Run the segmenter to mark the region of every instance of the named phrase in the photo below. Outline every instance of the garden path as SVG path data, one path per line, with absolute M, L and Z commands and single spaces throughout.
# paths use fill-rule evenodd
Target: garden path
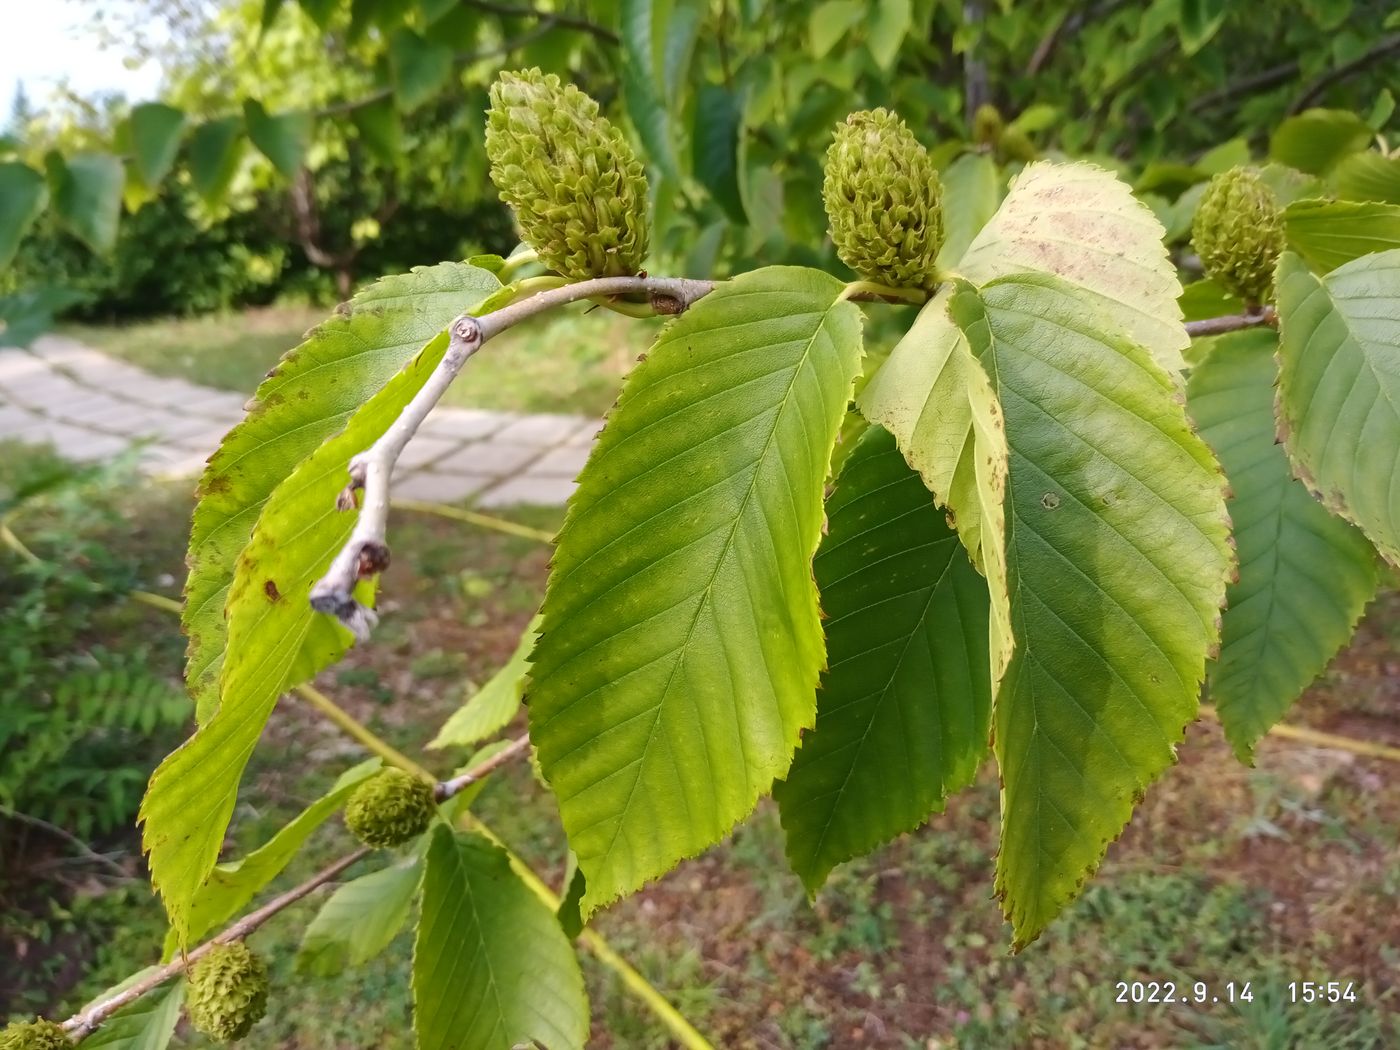
M 243 416 L 243 398 L 236 394 L 150 373 L 61 336 L 40 337 L 28 351 L 0 350 L 0 438 L 52 445 L 66 459 L 93 463 L 131 452 L 147 475 L 174 478 L 196 477 L 226 431 Z M 472 497 L 476 506 L 491 507 L 519 504 L 563 505 L 570 494 L 601 421 L 584 416 L 510 413 L 440 406 L 432 411 L 401 457 L 395 479 L 395 496 L 448 503 Z

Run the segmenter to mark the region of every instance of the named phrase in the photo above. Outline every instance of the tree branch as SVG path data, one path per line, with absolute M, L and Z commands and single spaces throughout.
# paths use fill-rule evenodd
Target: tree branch
M 541 19 L 562 27 L 576 29 L 594 36 L 601 40 L 614 45 L 620 43 L 620 39 L 616 33 L 584 18 L 551 11 L 544 11 L 527 7 L 519 7 L 482 0 L 461 0 L 465 6 L 506 17 L 521 17 Z
M 386 540 L 391 474 L 401 452 L 468 360 L 490 338 L 543 311 L 583 299 L 645 293 L 655 314 L 678 314 L 713 288 L 713 282 L 664 277 L 618 276 L 576 282 L 533 295 L 480 318 L 464 314 L 450 324 L 449 346 L 438 366 L 387 431 L 370 448 L 351 459 L 349 466 L 350 483 L 337 500 L 339 509 L 353 509 L 356 490 L 364 490 L 360 513 L 352 533 L 321 579 L 310 590 L 310 603 L 315 610 L 335 616 L 363 642 L 377 622 L 377 614 L 354 598 L 354 590 L 359 581 L 376 575 L 388 567 L 390 555 Z
M 216 945 L 243 940 L 277 914 L 337 877 L 354 864 L 375 852 L 371 847 L 361 847 L 324 868 L 299 885 L 274 898 L 259 908 L 233 923 L 220 933 L 123 990 L 64 1021 L 61 1025 L 75 1043 L 91 1033 L 116 1011 L 186 970 L 189 965 L 205 955 Z M 528 735 L 513 740 L 508 747 L 464 773 L 438 785 L 435 794 L 439 801 L 446 801 L 508 762 L 528 752 Z
M 1383 39 L 1368 51 L 1352 61 L 1336 68 L 1318 78 L 1294 100 L 1287 111 L 1291 114 L 1296 114 L 1305 109 L 1319 98 L 1328 87 L 1335 83 L 1352 76 L 1377 60 L 1395 51 L 1400 51 L 1400 34 L 1395 34 Z
M 1277 326 L 1278 321 L 1277 312 L 1273 307 L 1267 306 L 1257 310 L 1238 315 L 1229 315 L 1184 323 L 1187 333 L 1193 337 L 1211 336 L 1264 325 Z

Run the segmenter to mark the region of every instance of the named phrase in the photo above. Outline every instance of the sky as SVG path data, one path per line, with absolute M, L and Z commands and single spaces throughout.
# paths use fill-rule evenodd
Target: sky
M 135 71 L 124 67 L 122 55 L 116 50 L 103 50 L 95 33 L 86 29 L 93 6 L 80 0 L 0 0 L 0 103 L 0 123 L 8 117 L 17 81 L 22 80 L 32 103 L 41 107 L 48 94 L 64 77 L 80 95 L 109 90 L 122 91 L 135 101 L 154 97 L 159 81 L 159 67 L 149 62 Z

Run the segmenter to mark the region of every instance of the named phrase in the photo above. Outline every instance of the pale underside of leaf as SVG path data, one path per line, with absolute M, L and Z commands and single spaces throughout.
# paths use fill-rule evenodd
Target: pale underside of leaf
M 407 921 L 422 877 L 422 860 L 415 856 L 405 863 L 397 863 L 344 883 L 326 901 L 306 929 L 297 957 L 297 968 L 303 972 L 329 977 L 351 967 L 362 965 L 386 948 Z
M 1209 690 L 1226 734 L 1241 761 L 1251 762 L 1254 746 L 1345 643 L 1379 582 L 1374 551 L 1356 528 L 1329 514 L 1291 474 L 1287 458 L 1275 439 L 1274 390 L 1277 374 L 1274 353 L 1279 339 L 1271 329 L 1256 329 L 1215 339 L 1207 358 L 1193 370 L 1188 383 L 1189 411 L 1224 468 L 1232 492 L 1228 502 L 1239 563 L 1239 579 L 1228 587 L 1219 658 L 1209 669 Z
M 785 781 L 775 786 L 791 863 L 813 893 L 834 867 L 922 824 L 951 793 L 969 784 L 987 750 L 991 693 L 987 647 L 988 595 L 986 585 L 916 473 L 908 466 L 888 431 L 872 426 L 849 456 L 827 505 L 829 526 L 814 564 L 824 612 L 829 663 L 818 694 L 816 727 L 806 733 Z
M 1297 476 L 1333 511 L 1357 525 L 1391 565 L 1400 565 L 1400 248 L 1355 259 L 1321 279 L 1310 273 L 1300 258 L 1289 251 L 1280 260 L 1277 279 L 1280 328 L 1279 429 Z
M 448 718 L 434 738 L 426 746 L 431 749 L 472 745 L 498 732 L 511 722 L 519 709 L 529 671 L 529 656 L 536 642 L 541 619 L 537 614 L 526 629 L 509 661 Z
M 564 827 L 587 880 L 584 915 L 721 839 L 787 768 L 801 729 L 813 723 L 815 687 L 825 656 L 811 567 L 821 528 L 823 490 L 833 445 L 860 363 L 860 313 L 838 297 L 843 285 L 825 273 L 774 266 L 727 281 L 671 325 L 631 376 L 584 470 L 559 538 L 526 702 L 542 769 L 559 800 Z
M 518 1045 L 536 1045 L 554 1050 L 581 1049 L 589 1033 L 588 1006 L 578 961 L 555 916 L 515 875 L 504 852 L 478 835 L 456 834 L 441 823 L 433 830 L 422 885 L 421 911 L 415 939 L 412 973 L 415 1031 L 419 1050 L 511 1050 Z
M 993 682 L 1001 680 L 1013 646 L 1005 568 L 1004 501 L 1008 454 L 1001 409 L 970 338 L 986 339 L 985 323 L 969 317 L 965 331 L 949 316 L 955 295 L 969 292 L 967 285 L 955 283 L 947 285 L 921 312 L 913 325 L 866 387 L 859 400 L 860 412 L 892 433 L 910 466 L 918 472 L 928 489 L 947 510 L 972 561 L 987 579 L 992 605 L 989 632 Z
M 1171 378 L 1146 352 L 1113 326 L 1078 288 L 1049 275 L 1018 275 L 995 281 L 982 290 L 991 339 L 982 354 L 1003 406 L 1011 455 L 1007 553 L 1016 649 L 995 700 L 993 739 L 1002 778 L 1002 835 L 995 885 L 1020 947 L 1033 940 L 1078 891 L 1124 826 L 1147 785 L 1172 762 L 1186 723 L 1195 717 L 1206 658 L 1218 640 L 1218 616 L 1231 566 L 1223 479 L 1208 448 L 1191 429 Z
M 190 638 L 186 678 L 203 724 L 214 711 L 227 638 L 224 609 L 238 556 L 247 545 L 263 505 L 274 489 L 325 440 L 340 431 L 351 415 L 424 347 L 455 315 L 501 286 L 489 272 L 456 263 L 446 263 L 385 279 L 365 289 L 329 320 L 311 331 L 303 344 L 286 355 L 260 387 L 247 417 L 227 435 L 201 478 L 187 559 L 189 569 L 183 625 Z
M 182 976 L 144 994 L 134 1002 L 117 1011 L 90 1036 L 83 1041 L 84 1046 L 106 1050 L 164 1050 L 171 1040 L 180 1019 L 186 990 L 186 981 Z
M 1146 350 L 1169 372 L 1178 373 L 1184 368 L 1183 350 L 1189 345 L 1178 303 L 1182 288 L 1163 242 L 1166 233 L 1149 207 L 1134 197 L 1129 187 L 1111 173 L 1090 163 L 1039 162 L 1028 165 L 1015 179 L 1005 200 L 955 267 L 959 275 L 979 286 L 1006 274 L 1048 271 L 1088 292 L 1086 302 Z

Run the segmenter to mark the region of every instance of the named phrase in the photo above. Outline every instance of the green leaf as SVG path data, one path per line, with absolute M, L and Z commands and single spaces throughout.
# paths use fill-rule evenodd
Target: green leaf
M 1009 454 L 1000 404 L 967 334 L 955 323 L 948 310 L 956 290 L 969 291 L 965 282 L 946 286 L 924 309 L 858 398 L 858 404 L 865 417 L 891 431 L 907 461 L 939 503 L 949 511 L 964 548 L 987 580 L 991 603 L 989 649 L 993 685 L 1001 679 L 1014 646 L 1006 571 L 1004 505 Z
M 341 0 L 298 0 L 299 5 L 321 31 L 327 29 L 334 15 L 341 5 Z
M 1304 258 L 1315 271 L 1326 273 L 1363 255 L 1400 248 L 1400 204 L 1366 203 L 1349 201 L 1304 200 L 1292 202 L 1283 212 L 1288 245 Z
M 1227 9 L 1226 0 L 1181 0 L 1180 18 L 1177 24 L 1178 34 L 1184 55 L 1192 56 L 1208 43 L 1216 34 L 1225 20 Z
M 738 179 L 742 149 L 743 117 L 741 98 L 723 86 L 706 83 L 699 88 L 696 99 L 693 138 L 694 173 L 697 180 L 704 186 L 733 222 L 743 225 L 747 220 Z
M 415 1028 L 419 1050 L 508 1050 L 522 1044 L 565 1050 L 583 1047 L 589 1032 L 588 1005 L 576 955 L 553 913 L 513 874 L 506 853 L 477 835 L 457 834 L 439 824 L 432 833 L 423 882 L 421 913 L 414 948 L 412 978 Z
M 365 761 L 346 771 L 338 778 L 331 790 L 302 811 L 262 846 L 240 859 L 216 865 L 198 890 L 190 905 L 187 941 L 197 941 L 238 915 L 259 892 L 281 873 L 305 843 L 308 837 L 339 809 L 357 786 L 382 767 L 378 758 Z M 170 959 L 182 945 L 177 931 L 172 928 L 165 941 L 165 957 Z
M 181 977 L 162 985 L 117 1011 L 83 1042 L 85 1047 L 107 1050 L 164 1050 L 171 1040 L 181 1015 L 186 987 L 185 979 Z M 108 991 L 100 999 L 119 992 L 155 967 L 134 974 L 131 980 Z
M 1253 747 L 1346 642 L 1379 582 L 1373 549 L 1356 529 L 1326 512 L 1291 474 L 1287 457 L 1275 438 L 1276 332 L 1258 328 L 1219 337 L 1203 362 L 1193 369 L 1188 384 L 1188 409 L 1224 468 L 1231 490 L 1228 504 L 1239 563 L 1239 578 L 1227 588 L 1220 656 L 1209 672 L 1210 694 L 1227 735 L 1241 761 L 1252 762 Z
M 1359 526 L 1387 561 L 1400 566 L 1400 365 L 1400 249 L 1357 258 L 1319 280 L 1295 253 L 1285 252 L 1277 269 L 1277 300 L 1280 322 L 1279 428 L 1297 476 L 1333 511 Z
M 673 140 L 670 115 L 665 100 L 656 26 L 656 9 L 652 0 L 622 0 L 620 17 L 622 44 L 622 93 L 628 115 L 650 159 L 668 180 L 681 181 Z
M 1246 308 L 1243 300 L 1229 293 L 1213 279 L 1204 279 L 1192 283 L 1184 288 L 1179 300 L 1186 322 L 1243 313 Z
M 808 29 L 809 48 L 812 58 L 822 59 L 848 31 L 856 25 L 865 13 L 866 5 L 862 0 L 827 0 L 810 10 Z
M 509 724 L 519 709 L 529 671 L 529 658 L 537 637 L 542 618 L 537 615 L 525 630 L 516 649 L 508 662 L 448 718 L 435 737 L 426 746 L 430 749 L 471 745 L 495 734 Z
M 1365 149 L 1372 137 L 1372 131 L 1359 116 L 1348 111 L 1321 109 L 1311 109 L 1287 119 L 1274 132 L 1270 141 L 1270 159 L 1309 174 L 1325 174 L 1347 156 Z
M 1400 156 L 1387 157 L 1375 152 L 1352 154 L 1340 162 L 1330 175 L 1330 182 L 1340 198 L 1357 201 L 1377 201 L 1400 205 Z
M 205 717 L 199 731 L 156 769 L 141 808 L 153 882 L 161 894 L 178 937 L 187 938 L 193 897 L 216 860 L 244 767 L 279 694 L 341 655 L 349 637 L 336 621 L 312 612 L 307 593 L 353 528 L 353 516 L 334 510 L 350 456 L 372 445 L 421 386 L 446 347 L 446 334 L 437 330 L 495 282 L 495 277 L 458 264 L 446 264 L 377 284 L 356 298 L 343 315 L 319 329 L 286 368 L 259 388 L 262 406 L 228 436 L 206 472 L 193 530 L 186 616 L 196 649 L 189 672 Z M 356 405 L 388 366 L 401 362 L 423 339 L 429 344 L 361 408 Z M 210 668 L 223 654 L 225 642 L 230 655 L 218 676 L 218 709 L 210 716 Z M 314 444 L 339 428 L 353 410 L 348 427 L 318 449 Z M 217 611 L 227 606 L 227 628 Z
M 810 892 L 816 892 L 832 868 L 922 824 L 954 792 L 970 783 L 987 751 L 992 690 L 989 675 L 987 588 L 917 474 L 910 469 L 888 431 L 872 426 L 850 454 L 827 504 L 828 529 L 813 564 L 824 613 L 829 662 L 818 693 L 816 728 L 805 734 L 785 782 L 775 786 L 791 862 Z
M 159 186 L 174 164 L 179 148 L 181 136 L 186 125 L 185 115 L 179 109 L 159 103 L 144 103 L 133 108 L 129 118 L 130 136 L 136 168 L 145 187 L 153 189 Z
M 7 267 L 17 251 L 18 245 L 34 222 L 42 212 L 48 199 L 48 189 L 43 175 L 26 165 L 16 162 L 0 163 L 0 271 Z
M 197 127 L 192 134 L 189 143 L 189 165 L 192 185 L 208 204 L 215 205 L 221 202 L 239 168 L 244 150 L 242 122 L 235 116 L 208 122 Z
M 360 138 L 373 156 L 387 166 L 395 166 L 401 158 L 402 128 L 399 113 L 392 100 L 387 98 L 351 110 L 351 118 Z
M 578 867 L 576 857 L 571 850 L 568 855 L 564 881 L 565 891 L 561 897 L 560 904 L 556 914 L 562 930 L 571 941 L 576 941 L 586 925 L 580 909 L 582 899 L 586 891 L 586 879 L 582 871 Z
M 584 470 L 557 542 L 527 708 L 541 766 L 559 801 L 565 830 L 588 881 L 583 916 L 720 840 L 788 767 L 799 733 L 813 722 L 815 688 L 825 655 L 811 564 L 820 534 L 823 488 L 834 442 L 861 362 L 860 312 L 840 297 L 844 285 L 824 272 L 771 266 L 723 283 L 664 330 L 653 350 L 632 372 Z
M 1011 467 L 1007 490 L 1007 558 L 1016 649 L 995 698 L 993 741 L 1002 779 L 1002 833 L 995 886 L 1020 948 L 1034 939 L 1079 891 L 1127 820 L 1146 786 L 1174 760 L 1174 749 L 1195 714 L 1207 656 L 1217 641 L 1219 611 L 1231 565 L 1223 480 L 1208 447 L 1192 432 L 1170 375 L 1142 348 L 1110 325 L 1083 290 L 1051 275 L 1010 275 L 954 300 L 955 317 L 977 346 L 1004 409 Z
M 1043 162 L 1029 164 L 1017 177 L 1000 209 L 980 232 L 955 268 L 963 278 L 979 285 L 1009 273 L 1050 272 L 1085 290 L 1098 312 L 1144 347 L 1169 371 L 1178 372 L 1185 366 L 1181 354 L 1188 344 L 1177 301 L 1182 289 L 1163 243 L 1164 229 L 1148 207 L 1133 197 L 1129 187 L 1107 171 L 1087 163 L 1060 164 Z
M 306 928 L 297 957 L 297 967 L 301 972 L 325 977 L 337 975 L 347 968 L 361 966 L 389 946 L 408 919 L 422 876 L 422 859 L 415 855 L 401 862 L 349 881 L 335 890 Z
M 203 724 L 216 707 L 228 626 L 223 614 L 237 559 L 248 544 L 256 521 L 272 491 L 327 439 L 341 431 L 351 414 L 382 387 L 461 311 L 501 286 L 492 274 L 458 263 L 447 263 L 384 279 L 366 288 L 326 322 L 311 331 L 302 345 L 288 353 L 259 388 L 248 417 L 228 434 L 203 474 L 191 530 L 183 625 L 190 639 L 186 680 Z
M 109 154 L 83 153 L 66 159 L 52 151 L 46 158 L 53 209 L 67 227 L 94 251 L 100 254 L 109 253 L 115 245 L 121 210 L 125 171 L 120 159 Z
M 10 346 L 27 347 L 36 339 L 54 327 L 57 314 L 72 306 L 89 301 L 92 297 L 90 293 L 63 286 L 41 286 L 22 290 L 9 295 L 0 296 L 0 347 Z
M 265 33 L 275 21 L 286 0 L 263 0 L 260 22 L 261 30 Z
M 415 110 L 438 94 L 451 79 L 454 63 L 453 47 L 440 42 L 423 38 L 406 27 L 400 27 L 390 37 L 388 51 L 398 108 L 406 113 Z
M 943 207 L 945 239 L 937 260 L 939 268 L 951 268 L 963 257 L 974 238 L 995 213 L 1000 203 L 1000 180 L 992 159 L 986 154 L 964 153 L 940 174 L 944 192 Z
M 247 98 L 243 105 L 245 122 L 249 138 L 285 178 L 293 178 L 302 165 L 314 127 L 314 116 L 303 111 L 270 116 L 259 101 Z
M 911 27 L 912 19 L 912 0 L 880 0 L 869 30 L 867 44 L 876 63 L 882 70 L 890 70 L 898 57 L 900 49 Z

